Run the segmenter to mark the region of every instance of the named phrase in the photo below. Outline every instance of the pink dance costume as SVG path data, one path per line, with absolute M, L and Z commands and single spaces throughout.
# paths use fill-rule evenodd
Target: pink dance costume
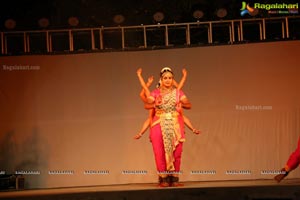
M 160 89 L 156 89 L 150 94 L 155 100 L 155 112 L 152 118 L 151 122 L 150 139 L 152 143 L 156 164 L 157 170 L 160 177 L 164 177 L 167 175 L 171 175 L 176 173 L 180 173 L 180 167 L 182 150 L 183 142 L 185 141 L 184 130 L 184 124 L 182 114 L 178 108 L 179 101 L 182 96 L 184 96 L 184 93 L 173 88 L 170 92 L 165 94 L 161 94 Z

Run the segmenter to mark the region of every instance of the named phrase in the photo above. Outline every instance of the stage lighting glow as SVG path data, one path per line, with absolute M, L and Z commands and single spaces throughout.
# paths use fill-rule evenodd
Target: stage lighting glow
M 163 21 L 164 17 L 164 13 L 160 12 L 156 12 L 153 16 L 153 18 L 156 22 L 160 22 Z
M 76 17 L 70 17 L 68 20 L 69 25 L 75 27 L 76 25 L 77 27 L 79 23 L 79 19 Z
M 204 12 L 200 10 L 195 10 L 193 13 L 193 17 L 198 20 L 204 16 Z
M 223 18 L 227 16 L 227 10 L 225 8 L 221 8 L 216 11 L 216 14 L 219 18 Z
M 124 22 L 125 21 L 125 17 L 123 15 L 119 14 L 118 14 L 114 16 L 113 20 L 116 24 L 120 24 Z
M 16 26 L 16 21 L 12 19 L 7 19 L 5 22 L 5 26 L 7 29 L 11 29 L 10 30 L 15 28 Z
M 38 20 L 38 23 L 41 28 L 47 28 L 48 27 L 50 23 L 48 19 L 46 18 L 42 18 Z

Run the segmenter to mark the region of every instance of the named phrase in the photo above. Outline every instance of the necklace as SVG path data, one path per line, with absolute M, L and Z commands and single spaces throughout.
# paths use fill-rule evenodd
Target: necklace
M 161 93 L 163 94 L 167 94 L 171 92 L 173 88 L 161 88 Z

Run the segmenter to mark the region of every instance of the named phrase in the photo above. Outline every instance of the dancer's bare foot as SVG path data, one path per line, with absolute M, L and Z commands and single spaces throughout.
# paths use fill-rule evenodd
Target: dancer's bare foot
M 169 187 L 168 177 L 164 177 L 163 179 L 163 177 L 159 177 L 159 182 L 158 186 L 161 187 Z
M 169 177 L 170 181 L 169 185 L 172 187 L 180 187 L 184 186 L 184 184 L 179 182 L 179 177 L 171 176 Z

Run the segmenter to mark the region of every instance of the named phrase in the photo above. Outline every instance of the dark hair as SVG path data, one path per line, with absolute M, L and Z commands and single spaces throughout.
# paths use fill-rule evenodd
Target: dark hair
M 166 72 L 170 72 L 173 76 L 173 74 L 172 70 L 168 67 L 166 67 L 162 69 L 160 73 L 160 77 L 162 77 L 162 75 Z

